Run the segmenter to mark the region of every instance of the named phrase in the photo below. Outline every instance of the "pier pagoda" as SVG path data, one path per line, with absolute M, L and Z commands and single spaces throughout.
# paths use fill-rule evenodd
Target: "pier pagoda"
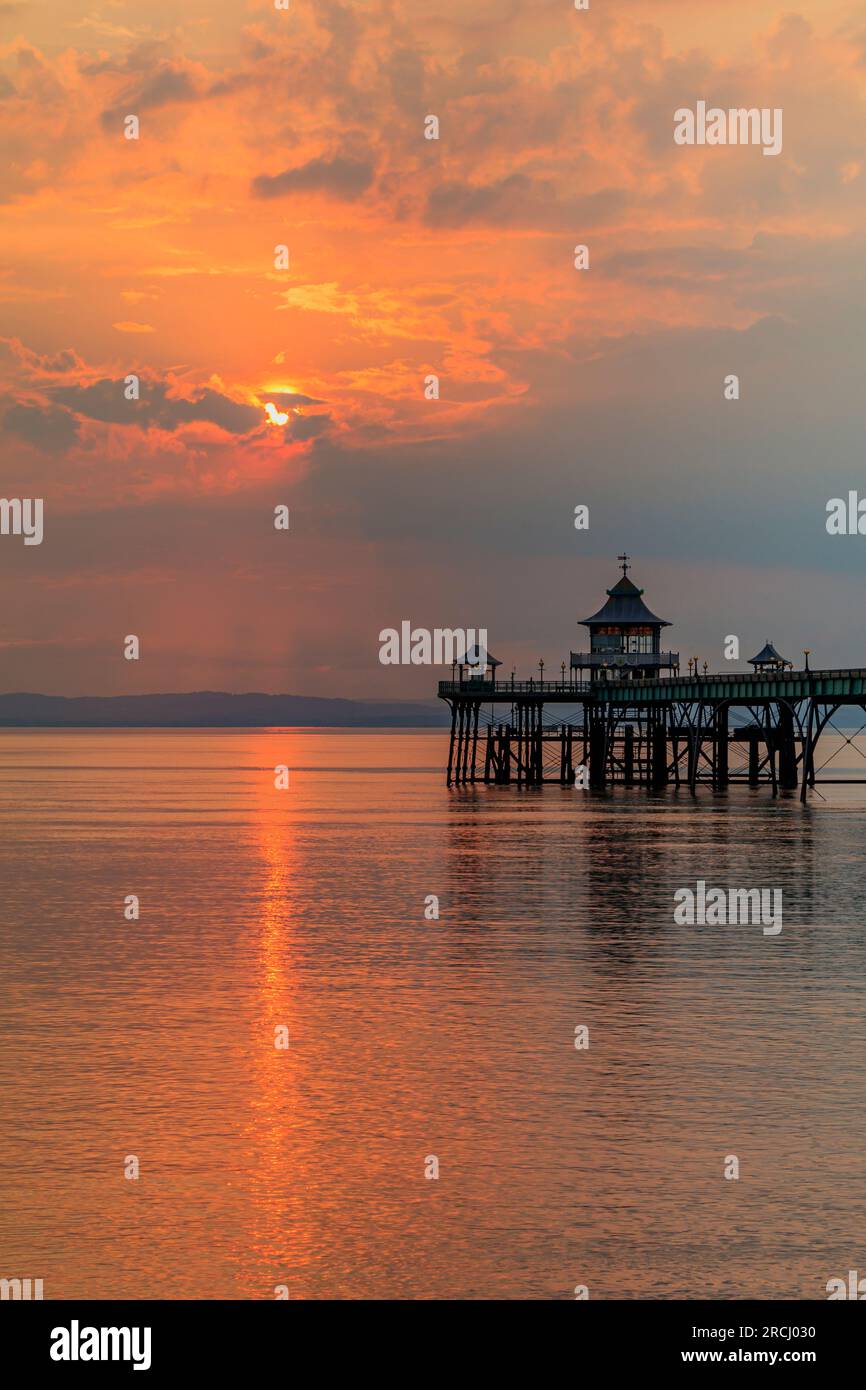
M 679 666 L 679 653 L 661 651 L 660 644 L 661 629 L 671 625 L 668 621 L 657 617 L 643 601 L 643 592 L 628 577 L 629 557 L 625 554 L 618 556 L 622 569 L 622 577 L 607 593 L 607 601 L 597 613 L 580 623 L 590 631 L 590 650 L 586 652 L 571 652 L 570 664 L 573 672 L 589 671 L 591 681 L 606 680 L 627 680 L 658 676 L 665 673 L 677 673 Z

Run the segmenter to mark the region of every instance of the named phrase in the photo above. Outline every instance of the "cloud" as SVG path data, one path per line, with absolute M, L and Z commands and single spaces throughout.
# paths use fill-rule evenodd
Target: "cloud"
M 354 295 L 345 293 L 336 281 L 323 284 L 310 283 L 295 286 L 281 292 L 282 304 L 278 305 L 278 309 L 297 309 L 311 312 L 357 316 L 360 308 L 359 301 Z
M 374 175 L 374 167 L 371 160 L 338 156 L 332 159 L 315 158 L 302 165 L 273 176 L 260 175 L 252 180 L 252 196 L 265 199 L 282 197 L 293 193 L 314 192 L 325 192 L 348 201 L 356 200 L 371 185 Z
M 18 371 L 29 381 L 37 381 L 45 377 L 51 377 L 84 370 L 86 365 L 81 357 L 71 348 L 64 348 L 49 354 L 39 354 L 16 338 L 0 338 L 0 363 L 6 361 L 14 363 Z
M 141 382 L 141 398 L 137 401 L 130 401 L 125 398 L 123 381 L 104 378 L 87 386 L 77 385 L 56 388 L 52 393 L 53 399 L 85 418 L 113 424 L 153 427 L 171 431 L 199 422 L 210 423 L 230 434 L 244 435 L 262 425 L 262 413 L 259 407 L 236 401 L 212 388 L 201 389 L 189 398 L 171 395 L 166 384 L 145 378 Z
M 152 333 L 156 331 L 151 325 L 132 321 L 113 322 L 112 327 L 116 330 L 124 333 L 135 334 L 143 334 Z
M 545 228 L 578 226 L 586 230 L 622 212 L 627 200 L 623 190 L 603 189 L 578 199 L 561 200 L 553 179 L 531 177 L 522 173 L 514 173 L 486 185 L 475 185 L 455 180 L 443 182 L 429 191 L 424 221 L 431 227 L 457 227 L 474 224 Z
M 322 400 L 299 393 L 278 391 L 262 393 L 261 398 L 283 407 L 296 407 L 323 404 Z
M 51 406 L 47 407 L 36 405 L 15 405 L 8 409 L 3 419 L 3 426 L 7 432 L 17 436 L 43 451 L 66 450 L 76 442 L 78 437 L 78 425 L 73 415 L 67 410 Z
M 139 114 L 144 111 L 153 110 L 172 104 L 195 101 L 199 93 L 189 71 L 166 62 L 138 85 L 129 89 L 113 106 L 102 113 L 101 122 L 104 130 L 114 129 L 126 114 Z
M 306 416 L 293 416 L 291 424 L 291 436 L 294 441 L 302 442 L 316 438 L 324 434 L 330 429 L 332 422 L 330 415 L 325 414 Z
M 135 40 L 137 36 L 135 32 L 127 27 L 113 24 L 93 16 L 86 16 L 70 24 L 71 29 L 83 29 L 90 30 L 102 38 L 126 40 Z

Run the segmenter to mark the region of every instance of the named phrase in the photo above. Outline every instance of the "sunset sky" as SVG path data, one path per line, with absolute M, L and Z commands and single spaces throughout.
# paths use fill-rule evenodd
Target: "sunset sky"
M 866 665 L 863 538 L 827 536 L 826 501 L 866 487 L 864 314 L 866 246 L 866 5 L 827 1 L 779 6 L 754 0 L 596 0 L 582 13 L 568 0 L 443 0 L 411 3 L 206 0 L 48 4 L 0 2 L 0 429 L 0 496 L 45 498 L 44 544 L 0 535 L 0 689 L 83 695 L 203 689 L 424 698 L 444 671 L 380 666 L 378 630 L 392 626 L 483 626 L 505 666 L 558 668 L 617 575 L 616 554 L 625 547 L 650 607 L 673 623 L 669 645 L 723 670 L 723 637 L 738 633 L 747 658 L 769 638 L 792 660 L 808 645 L 814 666 Z M 676 147 L 673 111 L 696 103 L 784 109 L 784 149 Z M 123 637 L 140 636 L 141 661 L 123 661 Z M 273 530 L 275 505 L 291 507 L 291 532 Z M 741 400 L 722 399 L 726 374 L 740 375 Z M 140 375 L 141 401 L 124 400 L 124 378 Z M 575 244 L 590 246 L 590 270 L 574 270 Z M 590 506 L 590 530 L 574 531 L 574 507 Z M 124 139 L 125 115 L 139 115 L 140 139 Z M 424 378 L 439 375 L 441 399 L 425 400 Z M 276 245 L 289 246 L 289 270 L 274 269 Z M 439 141 L 423 138 L 429 114 L 440 118 Z

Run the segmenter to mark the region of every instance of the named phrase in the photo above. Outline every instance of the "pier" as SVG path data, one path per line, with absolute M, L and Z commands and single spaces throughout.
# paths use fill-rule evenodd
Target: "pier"
M 699 674 L 696 660 L 686 677 L 679 672 L 679 654 L 659 650 L 659 629 L 667 623 L 651 614 L 626 574 L 627 558 L 623 556 L 623 578 L 609 593 L 609 603 L 592 619 L 584 620 L 593 633 L 590 653 L 572 653 L 568 675 L 563 661 L 560 680 L 497 680 L 498 662 L 486 653 L 473 653 L 477 660 L 439 683 L 438 694 L 451 708 L 451 726 L 447 772 L 448 786 L 479 782 L 500 785 L 578 784 L 600 791 L 615 783 L 658 791 L 673 785 L 694 793 L 701 783 L 720 791 L 736 785 L 772 787 L 772 794 L 798 791 L 802 801 L 819 782 L 866 781 L 866 764 L 862 779 L 821 778 L 816 756 L 818 742 L 842 707 L 858 707 L 866 727 L 866 669 L 795 670 L 768 643 L 752 662 L 752 673 Z

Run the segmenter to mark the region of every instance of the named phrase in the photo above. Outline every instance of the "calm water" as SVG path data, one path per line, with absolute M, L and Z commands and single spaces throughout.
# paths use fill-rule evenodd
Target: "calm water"
M 812 806 L 739 788 L 726 797 L 621 790 L 603 799 L 570 789 L 444 789 L 444 733 L 263 731 L 3 731 L 0 735 L 0 952 L 2 956 L 0 1276 L 43 1277 L 48 1297 L 269 1297 L 284 1283 L 294 1298 L 567 1298 L 583 1282 L 594 1297 L 824 1297 L 827 1278 L 866 1266 L 865 787 L 828 789 Z M 774 939 L 755 927 L 675 927 L 672 893 L 701 878 L 720 886 L 781 886 L 784 930 Z M 274 790 L 275 764 L 291 767 L 290 789 Z M 140 921 L 124 920 L 124 897 L 140 896 Z M 424 920 L 425 895 L 440 896 L 440 920 Z M 723 1180 L 727 1154 L 739 1156 L 740 1181 Z M 590 1027 L 590 1050 L 574 1050 L 574 1028 Z M 425 1156 L 439 1157 L 439 1181 L 424 1179 Z M 126 1156 L 139 1157 L 140 1180 L 124 1179 Z M 273 1046 L 278 1024 L 290 1028 L 288 1052 Z

